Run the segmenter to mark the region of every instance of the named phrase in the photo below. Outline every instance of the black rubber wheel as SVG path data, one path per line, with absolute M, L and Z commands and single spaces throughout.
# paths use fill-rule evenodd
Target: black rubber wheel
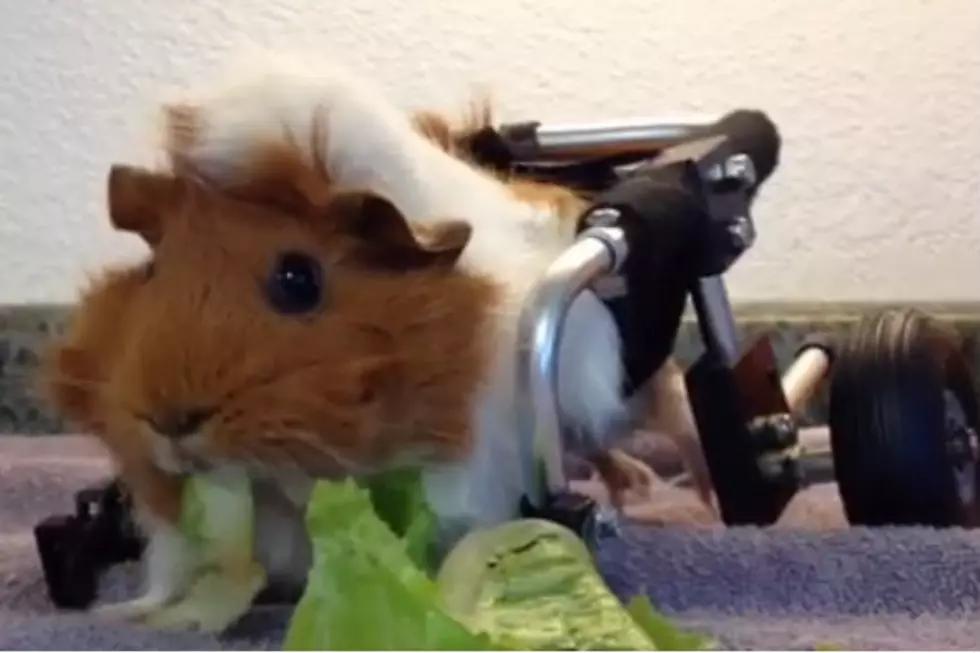
M 884 311 L 864 318 L 839 349 L 831 373 L 829 418 L 835 475 L 849 523 L 864 525 L 925 525 L 937 527 L 974 524 L 976 511 L 973 497 L 977 496 L 976 435 L 979 431 L 976 387 L 956 337 L 924 313 L 909 309 Z

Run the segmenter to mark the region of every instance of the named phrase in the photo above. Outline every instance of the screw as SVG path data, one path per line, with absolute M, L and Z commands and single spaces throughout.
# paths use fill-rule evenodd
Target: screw
M 736 154 L 726 160 L 725 165 L 725 177 L 739 180 L 747 187 L 751 187 L 755 185 L 757 181 L 757 175 L 751 160 L 746 154 Z
M 723 163 L 714 165 L 708 170 L 707 177 L 708 181 L 718 184 L 724 182 L 737 182 L 741 188 L 753 187 L 757 182 L 757 175 L 751 159 L 746 154 L 737 154 L 726 159 Z
M 587 224 L 597 227 L 614 226 L 619 220 L 621 215 L 618 210 L 611 208 L 600 208 L 589 213 L 586 219 Z
M 740 216 L 728 227 L 728 231 L 731 237 L 732 243 L 739 251 L 743 251 L 753 244 L 755 237 L 755 233 L 752 223 L 744 216 Z

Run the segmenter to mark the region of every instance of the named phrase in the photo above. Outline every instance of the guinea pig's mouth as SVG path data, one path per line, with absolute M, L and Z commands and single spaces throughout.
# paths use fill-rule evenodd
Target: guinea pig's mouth
M 177 475 L 188 475 L 206 473 L 211 471 L 216 467 L 215 463 L 210 461 L 198 451 L 198 447 L 194 446 L 197 436 L 193 436 L 184 440 L 175 442 L 171 439 L 157 435 L 153 435 L 153 455 L 156 464 L 162 471 Z
M 218 466 L 207 454 L 206 440 L 202 429 L 204 418 L 198 417 L 194 412 L 187 415 L 177 414 L 184 420 L 157 420 L 144 412 L 134 412 L 133 416 L 140 434 L 149 447 L 153 464 L 160 470 L 168 474 L 182 476 L 206 473 Z

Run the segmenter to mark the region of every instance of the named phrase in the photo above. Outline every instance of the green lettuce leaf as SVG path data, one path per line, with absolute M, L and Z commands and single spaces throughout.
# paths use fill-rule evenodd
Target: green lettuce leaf
M 305 593 L 292 616 L 284 645 L 285 650 L 694 650 L 708 648 L 708 640 L 677 630 L 643 598 L 624 607 L 606 585 L 596 569 L 590 552 L 575 533 L 551 521 L 520 520 L 469 533 L 450 552 L 433 580 L 427 572 L 435 520 L 426 503 L 418 475 L 407 473 L 369 480 L 363 488 L 352 481 L 317 483 L 308 508 L 307 521 L 314 552 L 314 561 Z
M 641 595 L 634 598 L 626 607 L 628 612 L 636 622 L 647 634 L 658 650 L 682 651 L 709 650 L 717 648 L 717 642 L 709 638 L 693 633 L 680 630 L 665 617 L 656 611 L 647 596 Z
M 249 567 L 253 560 L 252 550 L 254 523 L 254 510 L 249 477 L 243 470 L 223 469 L 217 472 L 192 476 L 185 482 L 180 517 L 180 527 L 183 534 L 198 551 L 197 555 L 205 567 L 217 564 L 238 564 Z
M 314 554 L 314 560 L 305 592 L 292 616 L 284 646 L 288 650 L 494 650 L 489 639 L 473 633 L 451 616 L 442 606 L 435 584 L 413 561 L 406 543 L 376 514 L 370 493 L 352 481 L 317 483 L 308 508 L 307 519 Z
M 371 502 L 378 517 L 404 542 L 411 560 L 419 567 L 429 572 L 434 572 L 433 547 L 436 529 L 436 519 L 428 504 L 420 473 L 416 470 L 405 469 L 373 476 L 362 482 L 370 494 Z
M 448 556 L 439 574 L 438 581 L 446 602 L 460 619 L 477 631 L 487 633 L 494 640 L 531 650 L 649 650 L 656 647 L 644 627 L 635 620 L 608 588 L 596 569 L 589 551 L 582 540 L 567 528 L 550 521 L 528 519 L 511 522 L 468 534 Z

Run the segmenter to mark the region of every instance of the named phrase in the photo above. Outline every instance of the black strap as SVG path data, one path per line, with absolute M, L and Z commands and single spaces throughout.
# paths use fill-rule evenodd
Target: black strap
M 627 230 L 631 245 L 641 250 L 643 255 L 634 252 L 623 271 L 627 289 L 624 295 L 601 298 L 611 312 L 619 330 L 622 346 L 621 356 L 627 374 L 623 394 L 629 397 L 646 383 L 672 351 L 687 295 L 687 290 L 681 262 L 690 256 L 674 250 L 672 243 L 684 243 L 688 241 L 672 231 L 692 229 L 690 200 L 686 185 L 675 175 L 682 174 L 683 167 L 662 170 L 625 179 L 617 170 L 621 166 L 649 159 L 652 155 L 622 155 L 567 162 L 529 162 L 517 160 L 507 142 L 495 129 L 488 127 L 468 135 L 460 144 L 478 164 L 505 174 L 573 189 L 596 203 L 593 207 L 603 206 L 616 207 L 621 213 L 620 226 Z

